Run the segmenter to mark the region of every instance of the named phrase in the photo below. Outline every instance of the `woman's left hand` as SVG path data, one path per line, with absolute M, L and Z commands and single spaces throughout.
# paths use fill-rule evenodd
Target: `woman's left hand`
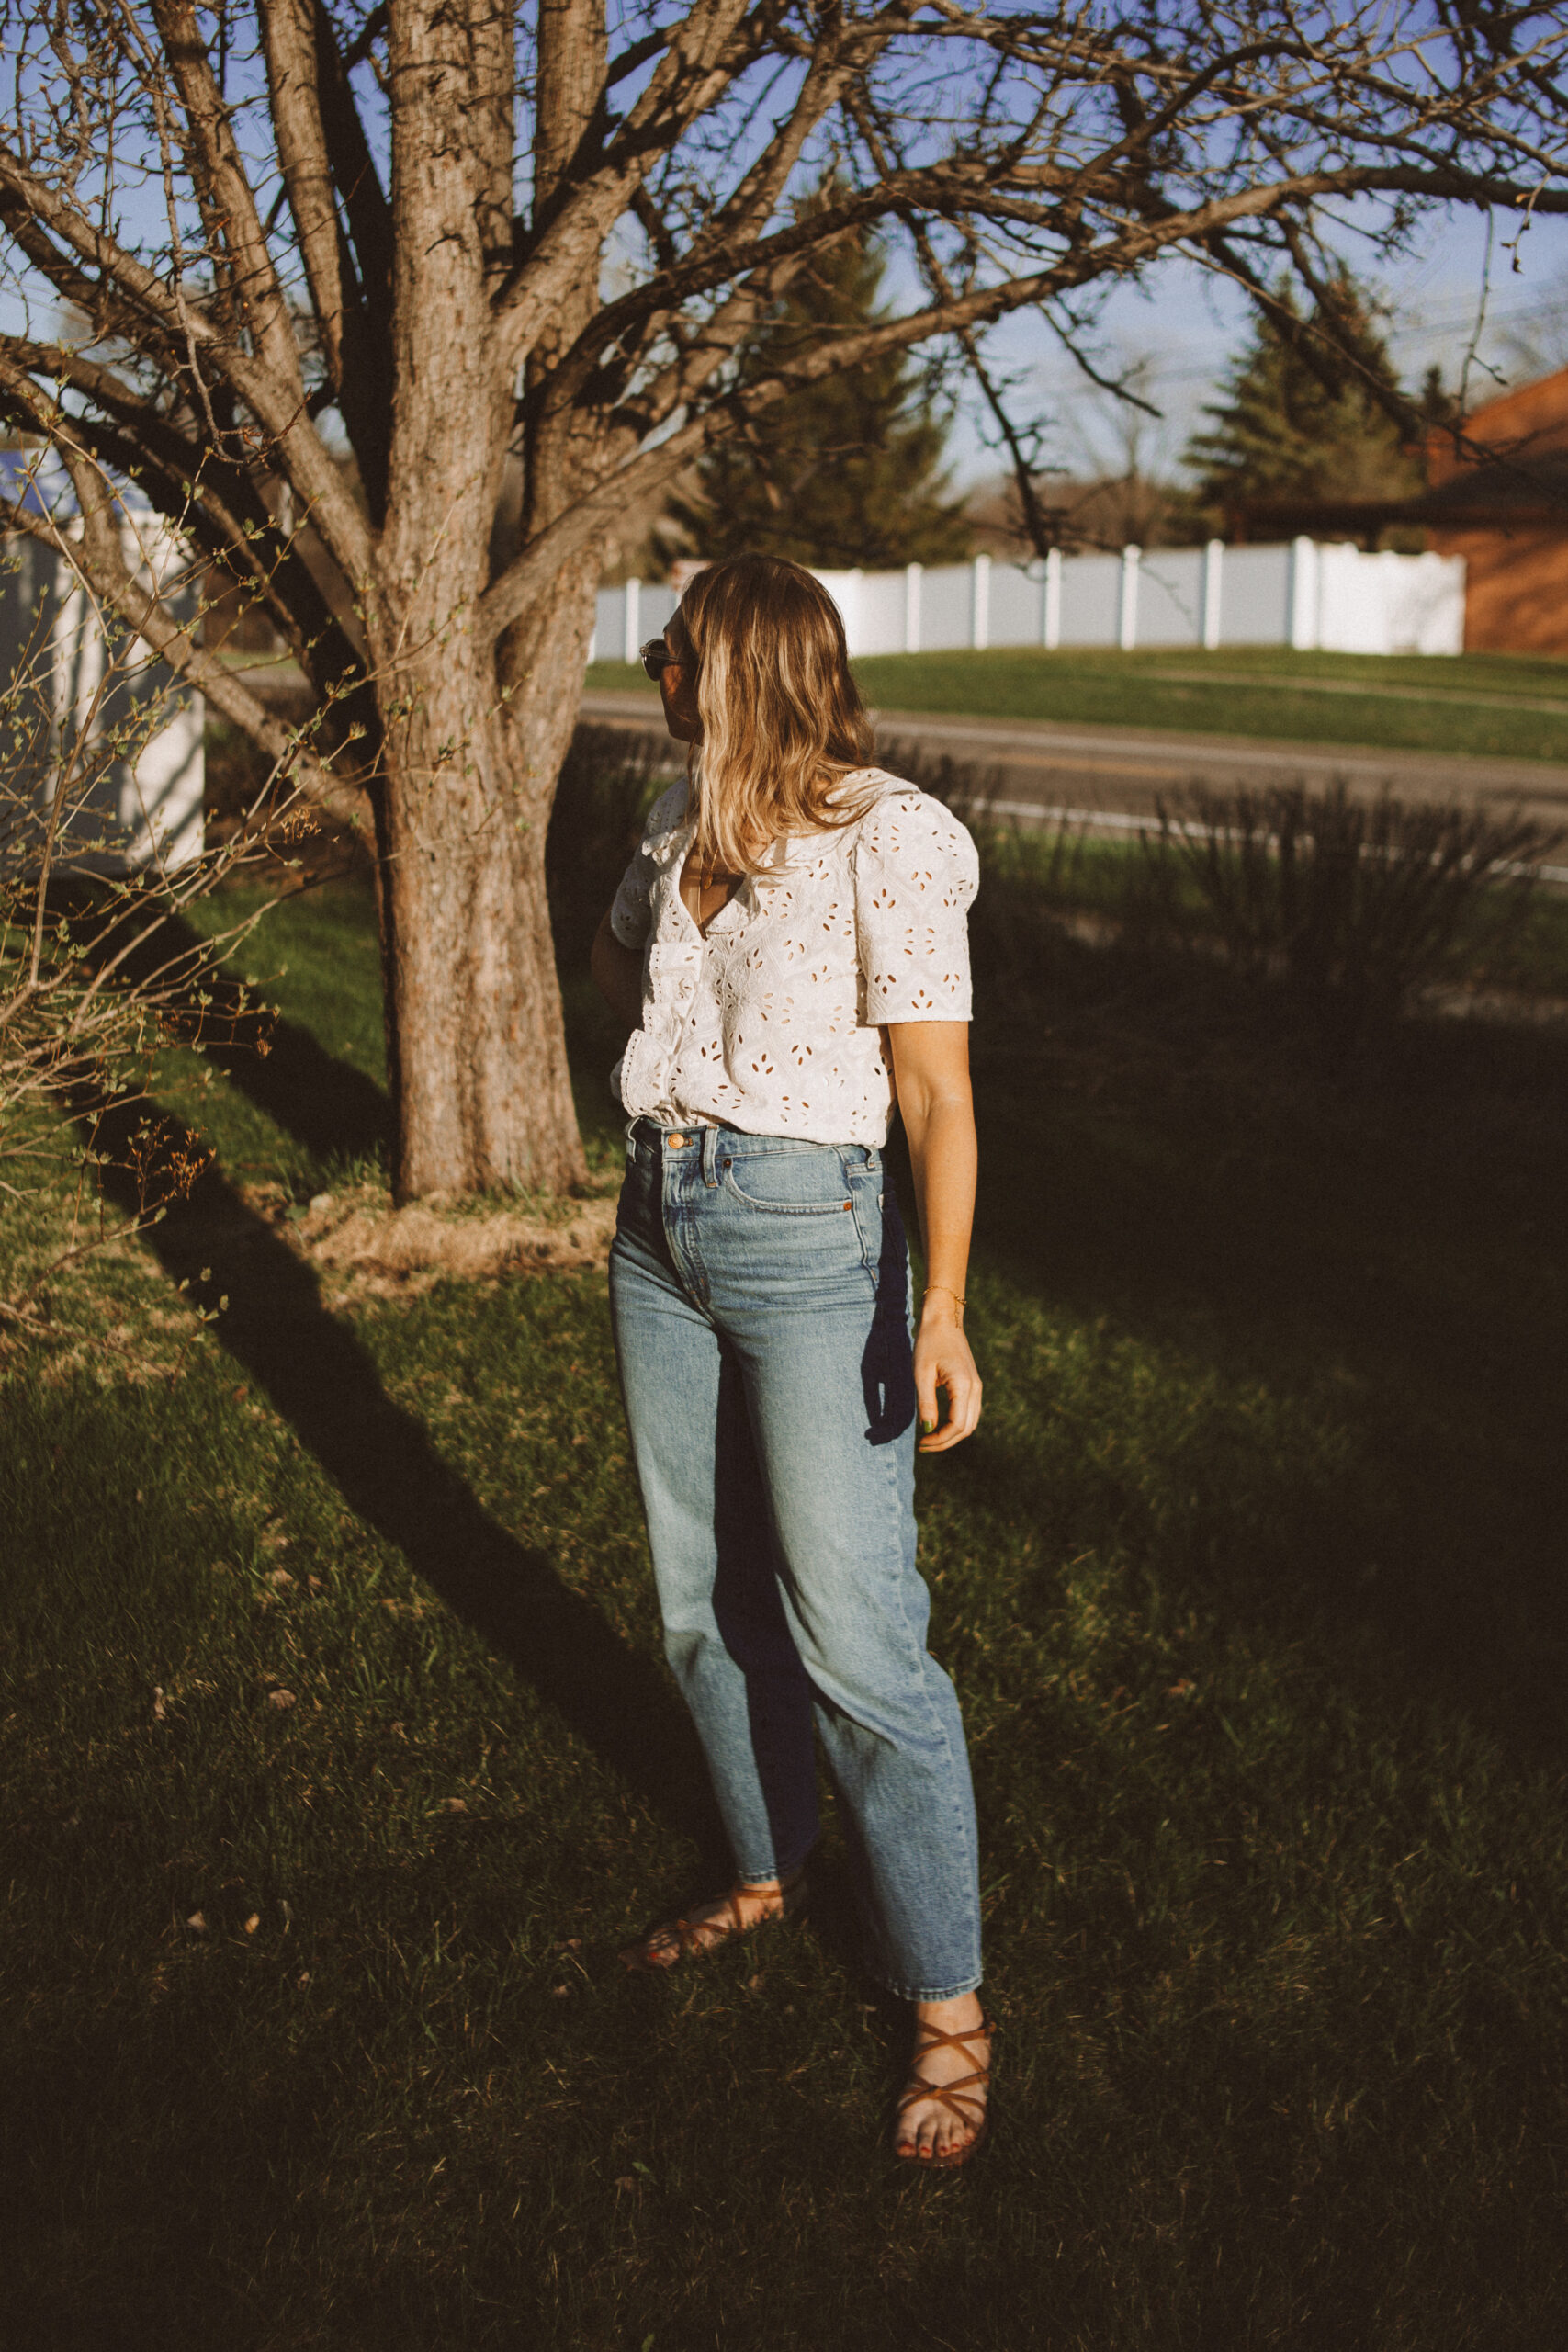
M 914 1371 L 920 1430 L 919 1451 L 931 1453 L 953 1447 L 973 1433 L 981 1415 L 982 1384 L 957 1314 L 940 1306 L 942 1294 L 933 1294 L 931 1302 L 922 1313 L 914 1345 Z M 938 1391 L 946 1392 L 949 1417 L 940 1424 Z

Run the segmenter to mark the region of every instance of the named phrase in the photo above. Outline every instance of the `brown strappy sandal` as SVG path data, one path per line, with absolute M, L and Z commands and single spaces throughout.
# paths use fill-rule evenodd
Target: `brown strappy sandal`
M 716 1915 L 693 1924 L 682 1917 L 655 1928 L 637 1944 L 619 1952 L 622 1962 L 632 1973 L 662 1973 L 683 1959 L 698 1957 L 735 1937 L 795 1917 L 805 1900 L 805 1871 L 799 1870 L 787 1880 L 777 1882 L 784 1905 L 780 1913 L 765 1912 L 749 1922 L 741 1910 L 741 1898 L 771 1891 L 738 1883 L 721 1898 L 723 1909 Z M 672 1946 L 668 1958 L 655 1957 L 656 1951 Z
M 901 2161 L 932 2168 L 956 2168 L 971 2159 L 984 2144 L 989 2127 L 988 2099 L 978 2095 L 989 2088 L 990 2063 L 946 2084 L 932 2084 L 919 2073 L 919 2061 L 931 2050 L 946 2046 L 962 2047 L 979 2039 L 993 2044 L 997 2027 L 985 2018 L 974 2028 L 963 2032 L 943 2032 L 916 2017 L 917 2045 L 911 2056 L 908 2081 L 897 2104 L 894 2153 Z M 897 2132 L 910 2107 L 927 2101 L 945 2107 L 974 2136 L 950 2153 L 933 2155 L 902 2154 L 897 2146 Z

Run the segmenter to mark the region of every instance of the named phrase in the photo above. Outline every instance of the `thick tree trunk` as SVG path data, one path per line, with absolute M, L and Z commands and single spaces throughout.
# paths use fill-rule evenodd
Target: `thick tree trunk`
M 513 388 L 497 356 L 492 293 L 512 262 L 512 61 L 506 16 L 479 0 L 395 0 L 390 14 L 395 376 L 388 519 L 365 620 L 383 731 L 382 922 L 397 1125 L 395 1188 L 400 1198 L 492 1188 L 565 1189 L 587 1173 L 572 1103 L 544 878 L 545 839 L 556 779 L 571 733 L 592 620 L 596 565 L 585 559 L 558 582 L 549 603 L 513 629 L 504 669 L 474 612 L 489 576 L 492 526 L 514 413 Z
M 482 576 L 491 512 L 487 499 L 457 496 L 445 518 L 427 511 L 423 530 L 409 526 L 407 582 L 396 624 L 378 614 L 371 635 L 383 725 L 384 859 L 381 898 L 389 1021 L 396 1075 L 396 1191 L 400 1198 L 506 1187 L 562 1190 L 587 1173 L 573 1108 L 545 883 L 545 844 L 554 788 L 573 726 L 592 619 L 597 565 L 585 560 L 558 581 L 548 605 L 528 619 L 527 661 L 514 690 L 502 693 L 493 640 L 473 625 L 472 581 Z M 465 453 L 438 446 L 461 435 L 429 414 L 434 457 L 450 481 Z M 479 472 L 487 452 L 478 435 L 468 452 L 470 475 Z
M 398 723 L 386 767 L 388 858 L 382 896 L 389 1026 L 395 1041 L 397 1114 L 395 1189 L 400 1198 L 489 1189 L 566 1190 L 587 1173 L 572 1100 L 544 875 L 544 851 L 552 791 L 572 724 L 586 631 L 560 629 L 567 691 L 542 696 L 515 719 L 485 707 L 463 664 L 419 681 L 415 707 Z

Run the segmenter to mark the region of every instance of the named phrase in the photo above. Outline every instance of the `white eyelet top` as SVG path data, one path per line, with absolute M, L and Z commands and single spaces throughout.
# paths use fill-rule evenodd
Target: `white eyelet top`
M 872 769 L 845 779 L 846 792 L 877 791 L 865 815 L 841 830 L 780 838 L 763 872 L 747 877 L 702 933 L 682 898 L 679 880 L 694 837 L 683 781 L 658 800 L 613 904 L 611 928 L 624 947 L 644 949 L 643 1016 L 611 1079 L 627 1114 L 679 1127 L 723 1124 L 754 1134 L 879 1146 L 886 1140 L 894 1093 L 880 1032 L 887 1023 L 969 1020 L 972 1002 L 965 912 L 977 889 L 977 857 L 969 833 L 943 805 L 897 778 Z

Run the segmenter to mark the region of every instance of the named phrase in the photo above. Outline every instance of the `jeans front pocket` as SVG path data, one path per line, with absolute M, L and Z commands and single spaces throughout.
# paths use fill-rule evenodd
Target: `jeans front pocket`
M 831 1145 L 783 1145 L 773 1149 L 719 1150 L 718 1160 L 722 1185 L 728 1193 L 746 1208 L 779 1216 L 808 1216 L 853 1214 L 852 1189 L 842 1153 Z

